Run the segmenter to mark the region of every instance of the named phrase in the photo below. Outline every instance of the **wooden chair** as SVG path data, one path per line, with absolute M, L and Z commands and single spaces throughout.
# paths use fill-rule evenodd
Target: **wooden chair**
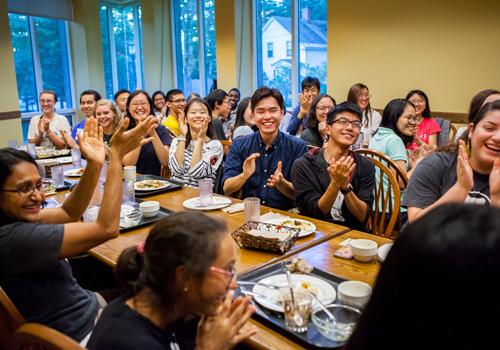
M 24 323 L 14 334 L 12 340 L 12 345 L 10 349 L 15 350 L 85 350 L 79 343 L 67 336 L 49 327 L 35 323 Z
M 369 158 L 375 159 L 387 166 L 395 175 L 399 184 L 403 185 L 405 189 L 408 183 L 408 178 L 406 174 L 402 172 L 400 168 L 396 164 L 395 162 L 384 154 L 375 150 L 367 149 L 359 149 L 353 152 L 363 155 Z
M 21 326 L 26 322 L 11 300 L 7 295 L 4 290 L 0 287 L 0 343 L 5 349 L 9 349 L 12 339 L 14 332 Z
M 457 132 L 457 128 L 451 123 L 449 124 L 450 126 L 450 140 L 453 142 L 455 138 L 455 136 Z
M 220 141 L 223 147 L 223 152 L 225 158 L 229 152 L 230 148 L 232 144 L 232 140 L 222 140 Z
M 400 208 L 401 194 L 398 182 L 395 175 L 390 169 L 377 159 L 368 157 L 368 158 L 380 172 L 380 176 L 375 179 L 374 190 L 374 204 L 367 223 L 368 230 L 373 234 L 389 238 L 394 235 L 394 228 L 400 226 Z M 385 186 L 383 179 L 387 179 L 387 183 Z

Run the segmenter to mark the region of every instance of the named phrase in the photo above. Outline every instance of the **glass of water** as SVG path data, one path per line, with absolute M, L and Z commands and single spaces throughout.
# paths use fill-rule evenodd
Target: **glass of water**
M 75 168 L 81 168 L 82 164 L 81 163 L 81 154 L 80 150 L 76 148 L 73 148 L 71 149 L 72 163 Z
M 200 206 L 204 207 L 209 206 L 213 204 L 213 187 L 212 180 L 210 179 L 202 179 L 198 182 L 199 188 Z
M 311 305 L 312 301 L 310 293 L 307 291 L 296 289 L 293 290 L 293 297 L 289 288 L 280 291 L 283 303 L 286 327 L 295 332 L 300 333 L 307 332 L 307 327 L 311 313 Z
M 260 220 L 260 198 L 256 197 L 249 197 L 244 199 L 244 206 L 245 222 L 251 221 L 255 222 L 259 222 Z
M 52 179 L 57 188 L 62 187 L 64 187 L 64 170 L 63 166 L 55 166 L 51 168 L 51 171 Z

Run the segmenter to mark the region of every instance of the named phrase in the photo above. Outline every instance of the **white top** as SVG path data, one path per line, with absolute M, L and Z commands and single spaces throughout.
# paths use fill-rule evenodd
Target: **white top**
M 362 135 L 360 134 L 359 138 L 356 144 L 363 145 L 361 144 L 368 145 L 373 135 L 378 128 L 381 122 L 382 118 L 379 112 L 371 108 L 371 117 L 367 125 L 366 122 L 367 118 L 366 111 L 363 112 L 363 116 L 362 125 L 361 131 Z
M 175 138 L 172 142 L 169 149 L 169 164 L 172 174 L 172 179 L 176 180 L 190 186 L 197 188 L 199 179 L 210 178 L 215 181 L 217 170 L 221 164 L 223 157 L 223 146 L 219 140 L 211 140 L 204 143 L 201 160 L 190 169 L 191 161 L 195 145 L 195 141 L 191 140 L 190 144 L 185 150 L 184 159 L 184 163 L 182 167 L 178 164 L 175 154 L 178 144 L 178 138 Z
M 255 133 L 254 132 L 254 130 L 249 126 L 245 125 L 241 125 L 234 130 L 232 139 L 234 140 L 235 139 L 241 136 L 244 136 Z
M 60 130 L 65 130 L 68 135 L 71 135 L 71 128 L 68 121 L 65 116 L 55 114 L 54 118 L 50 121 L 49 125 L 49 129 L 53 132 L 59 137 L 62 137 Z M 28 131 L 28 139 L 32 139 L 36 137 L 39 133 L 38 126 L 41 116 L 35 116 L 31 118 Z M 54 147 L 54 145 L 48 136 L 45 132 L 41 141 L 40 146 L 45 147 Z

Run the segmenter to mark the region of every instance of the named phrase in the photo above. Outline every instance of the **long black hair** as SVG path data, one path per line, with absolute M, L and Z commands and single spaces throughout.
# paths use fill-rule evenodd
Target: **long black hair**
M 306 122 L 306 127 L 314 132 L 319 135 L 318 125 L 319 125 L 317 118 L 316 109 L 317 106 L 320 101 L 325 97 L 330 99 L 333 103 L 334 107 L 336 106 L 336 102 L 334 98 L 331 96 L 327 94 L 318 94 L 313 100 L 311 104 L 309 115 Z
M 432 118 L 431 113 L 428 96 L 422 90 L 414 89 L 416 90 L 412 90 L 406 95 L 406 99 L 409 100 L 415 94 L 420 96 L 425 102 L 425 107 L 422 113 L 422 117 L 427 118 Z
M 145 95 L 148 101 L 150 108 L 150 114 L 154 116 L 154 104 L 152 99 L 148 93 L 146 91 L 142 90 L 136 90 L 129 94 L 126 105 L 125 118 L 129 118 L 129 123 L 128 130 L 132 129 L 133 128 L 137 125 L 137 121 L 135 119 L 131 114 L 129 108 L 131 101 L 134 97 L 141 94 Z
M 187 121 L 187 115 L 190 108 L 194 103 L 199 103 L 203 105 L 207 108 L 209 119 L 206 135 L 208 137 L 211 139 L 215 139 L 215 132 L 213 127 L 212 118 L 212 111 L 207 101 L 203 99 L 196 98 L 192 98 L 186 105 L 184 109 L 184 115 L 186 119 L 186 123 Z M 188 147 L 192 138 L 191 131 L 189 125 L 190 124 L 187 124 L 188 130 L 188 132 L 186 136 L 186 147 Z
M 186 270 L 196 278 L 201 280 L 217 257 L 221 240 L 228 229 L 224 222 L 204 214 L 193 212 L 178 212 L 167 217 L 158 222 L 152 229 L 145 243 L 143 251 L 134 246 L 123 251 L 118 260 L 115 272 L 120 284 L 134 294 L 143 291 L 147 292 L 152 306 L 165 311 L 171 310 L 182 292 L 183 287 L 176 284 L 176 269 L 183 265 Z
M 413 137 L 402 134 L 397 127 L 397 121 L 403 114 L 405 108 L 408 105 L 414 106 L 411 102 L 405 99 L 394 99 L 387 104 L 383 111 L 382 118 L 380 126 L 391 129 L 401 138 L 405 145 L 405 146 L 409 144 L 413 141 Z

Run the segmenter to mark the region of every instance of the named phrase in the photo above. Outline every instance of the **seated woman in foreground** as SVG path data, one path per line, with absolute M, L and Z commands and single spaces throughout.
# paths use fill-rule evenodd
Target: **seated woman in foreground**
M 181 115 L 179 121 L 181 135 L 173 140 L 169 152 L 169 165 L 172 172 L 172 179 L 176 180 L 193 187 L 198 187 L 198 180 L 205 178 L 210 178 L 215 181 L 217 170 L 221 164 L 223 157 L 223 148 L 221 142 L 213 137 L 216 135 L 213 129 L 210 108 L 205 100 L 199 99 L 191 99 L 189 103 L 186 105 L 184 115 Z
M 347 346 L 347 350 L 368 349 L 490 349 L 498 347 L 498 323 L 487 321 L 488 315 L 498 315 L 500 311 L 500 301 L 496 296 L 500 290 L 500 281 L 495 277 L 500 269 L 500 209 L 491 207 L 460 204 L 448 204 L 437 208 L 410 225 L 399 235 L 381 268 L 371 297 Z
M 105 157 L 105 149 L 102 139 L 102 129 L 93 118 L 87 120 L 83 133 L 78 136 L 81 151 L 87 160 L 87 166 L 78 184 L 61 206 L 56 208 L 43 208 L 45 200 L 42 180 L 35 162 L 26 152 L 9 149 L 0 149 L 0 284 L 28 322 L 38 322 L 53 328 L 80 342 L 85 340 L 94 326 L 99 307 L 97 295 L 80 287 L 73 277 L 67 258 L 81 254 L 118 235 L 121 198 L 122 160 L 125 154 L 139 145 L 144 134 L 154 127 L 155 118 L 151 117 L 140 123 L 133 129 L 126 132 L 127 122 L 122 123 L 115 136 L 109 157 L 110 159 L 102 204 L 96 222 L 83 223 L 79 221 L 93 195 Z
M 484 105 L 470 122 L 468 126 L 468 134 L 456 144 L 451 146 L 448 151 L 436 153 L 423 160 L 415 170 L 413 175 L 409 182 L 402 204 L 408 207 L 409 221 L 415 220 L 434 208 L 445 203 L 459 202 L 500 205 L 500 101 L 495 101 Z
M 326 133 L 329 137 L 325 148 L 312 150 L 294 162 L 292 169 L 292 181 L 296 196 L 296 201 L 301 214 L 324 220 L 333 221 L 348 226 L 353 229 L 365 230 L 365 223 L 374 199 L 373 191 L 374 185 L 374 165 L 363 156 L 354 153 L 349 149 L 358 139 L 362 123 L 362 113 L 359 107 L 351 102 L 344 102 L 331 109 L 326 119 Z
M 231 237 L 224 222 L 200 213 L 188 212 L 180 212 L 171 215 L 157 223 L 151 231 L 145 243 L 127 249 L 119 256 L 116 271 L 119 282 L 130 291 L 128 295 L 115 299 L 105 309 L 89 341 L 89 350 L 107 349 L 144 349 L 157 350 L 194 348 L 198 350 L 213 349 L 221 350 L 230 349 L 242 340 L 255 333 L 253 328 L 242 328 L 255 310 L 250 304 L 250 298 L 237 297 L 233 302 L 231 289 L 236 288 L 235 277 L 235 255 Z M 202 316 L 197 329 L 189 326 L 193 319 L 189 320 L 190 315 Z

